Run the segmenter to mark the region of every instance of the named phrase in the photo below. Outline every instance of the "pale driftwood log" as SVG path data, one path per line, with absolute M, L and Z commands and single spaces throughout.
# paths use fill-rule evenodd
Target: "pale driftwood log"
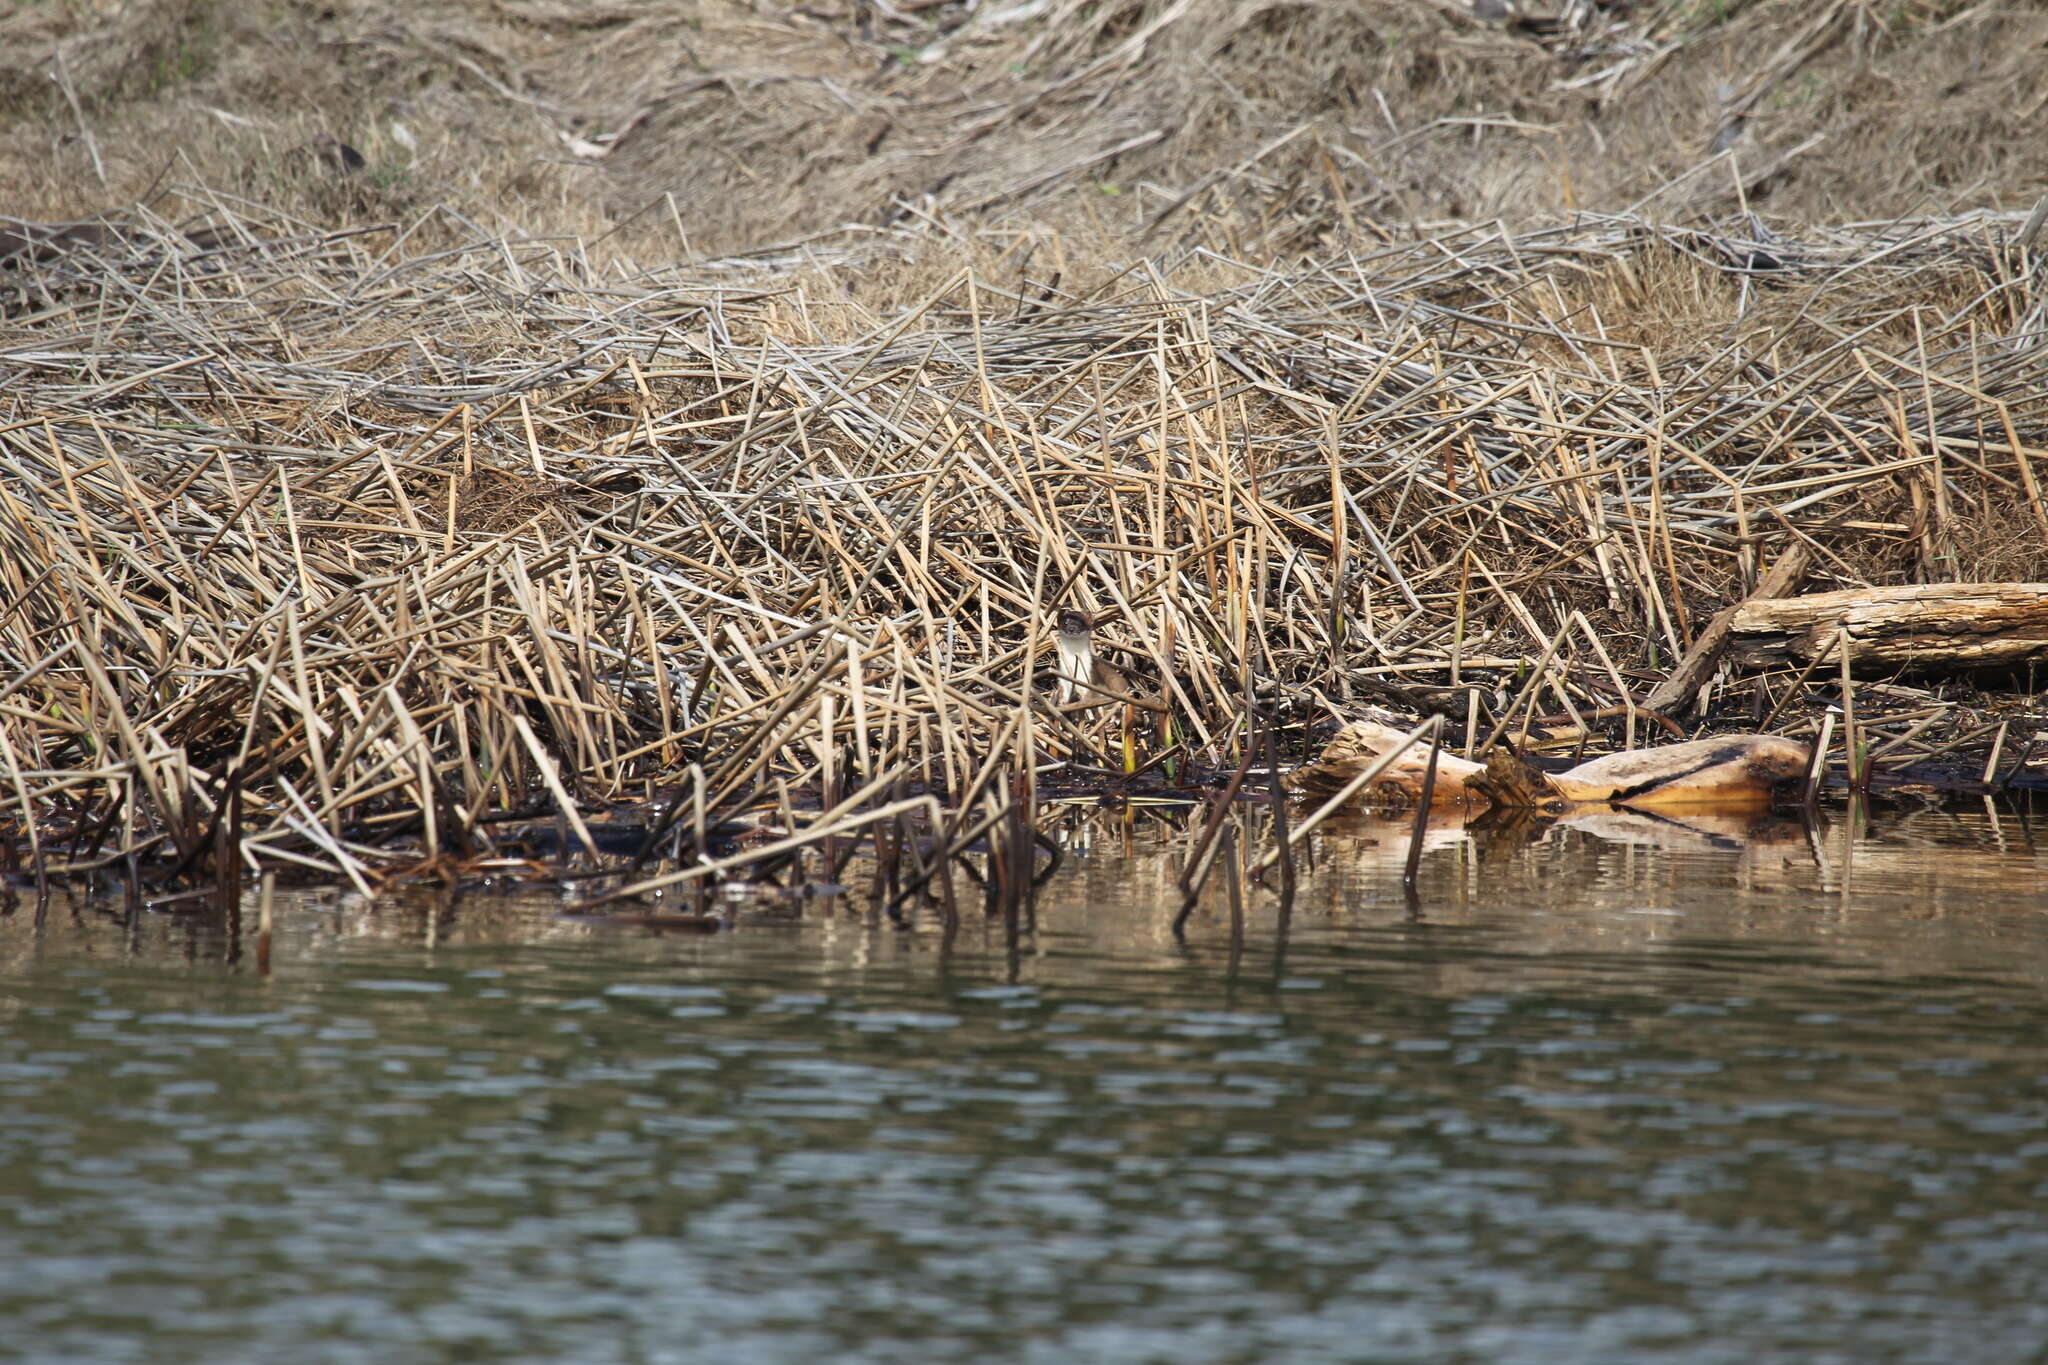
M 1358 720 L 1345 723 L 1317 758 L 1290 771 L 1283 780 L 1294 791 L 1319 794 L 1337 793 L 1407 737 L 1400 729 L 1374 721 Z M 1431 805 L 1448 806 L 1486 802 L 1473 781 L 1484 777 L 1487 766 L 1448 752 L 1439 752 Z M 1429 757 L 1427 746 L 1415 745 L 1399 757 L 1365 795 L 1370 799 L 1412 802 L 1418 799 Z
M 1850 666 L 1865 672 L 1921 671 L 1952 672 L 2012 666 L 2048 658 L 2048 583 L 1948 583 L 1862 589 L 1745 602 L 1731 621 L 1730 655 L 1753 668 L 1839 662 L 1838 642 L 1846 630 Z
M 1560 798 L 1573 803 L 1600 802 L 1640 808 L 1757 808 L 1789 796 L 1804 777 L 1812 755 L 1809 746 L 1777 735 L 1728 735 L 1643 750 L 1633 750 L 1594 759 L 1549 779 Z
M 1805 775 L 1811 756 L 1809 746 L 1777 736 L 1730 735 L 1604 756 L 1555 775 L 1543 774 L 1498 749 L 1485 766 L 1448 754 L 1440 754 L 1431 805 L 1503 806 L 1521 808 L 1602 803 L 1652 809 L 1756 809 L 1788 796 Z M 1320 793 L 1340 790 L 1388 751 L 1406 741 L 1403 732 L 1380 723 L 1360 720 L 1346 723 L 1317 759 L 1290 772 L 1286 783 L 1295 790 Z M 1411 747 L 1373 786 L 1368 796 L 1384 801 L 1418 801 L 1428 751 Z
M 1733 621 L 1744 606 L 1760 599 L 1780 599 L 1797 589 L 1811 564 L 1811 553 L 1803 543 L 1793 543 L 1762 577 L 1755 592 L 1742 602 L 1720 610 L 1699 633 L 1671 675 L 1648 695 L 1642 706 L 1652 712 L 1684 714 L 1695 706 L 1699 691 L 1717 667 L 1730 636 Z

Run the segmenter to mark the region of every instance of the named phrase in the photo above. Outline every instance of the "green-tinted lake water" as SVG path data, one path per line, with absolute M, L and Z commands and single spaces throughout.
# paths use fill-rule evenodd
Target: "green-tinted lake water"
M 287 901 L 268 980 L 206 924 L 56 901 L 39 931 L 28 901 L 0 921 L 0 1358 L 48 1362 L 1099 1362 L 2022 1362 L 2048 1346 L 2048 901 L 2030 827 L 2012 813 L 1923 811 L 1848 825 L 1685 828 L 1613 818 L 1524 838 L 1435 837 L 1413 913 L 1399 889 L 1400 833 L 1357 821 L 1322 834 L 1282 948 L 1265 891 L 1233 956 L 1215 895 L 1179 946 L 1167 931 L 1172 858 L 1150 825 L 1085 824 L 1013 959 L 1000 928 L 901 932 L 828 901 L 745 915 L 734 933 L 676 938 L 561 921 L 553 897 Z

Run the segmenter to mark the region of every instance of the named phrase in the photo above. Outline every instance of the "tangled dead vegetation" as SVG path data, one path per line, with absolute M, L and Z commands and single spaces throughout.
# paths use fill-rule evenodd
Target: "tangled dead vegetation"
M 1953 0 L 1535 0 L 1510 6 L 1449 0 L 826 0 L 786 6 L 739 0 L 645 0 L 635 5 L 344 0 L 318 6 L 230 5 L 214 0 L 49 1 L 0 15 L 0 212 L 49 221 L 148 197 L 167 183 L 203 183 L 328 223 L 371 222 L 442 203 L 491 231 L 572 231 L 639 255 L 733 253 L 810 240 L 842 242 L 892 227 L 996 221 L 1174 243 L 1221 242 L 1237 255 L 1346 250 L 1424 225 L 1629 209 L 1681 224 L 1745 209 L 1827 223 L 2026 207 L 2047 188 L 2048 18 L 2038 7 Z
M 1781 547 L 1803 546 L 1821 586 L 2048 574 L 2041 460 L 2048 447 L 2048 275 L 2018 216 L 1906 222 L 1790 237 L 1608 217 L 1519 234 L 1465 228 L 1302 268 L 1266 268 L 1202 248 L 1106 270 L 1086 289 L 1019 274 L 1000 233 L 883 321 L 867 322 L 845 287 L 876 255 L 818 258 L 798 273 L 598 264 L 574 240 L 491 236 L 416 252 L 408 225 L 324 233 L 213 198 L 199 230 L 135 217 L 102 241 L 14 266 L 15 316 L 0 329 L 0 811 L 14 847 L 61 871 L 159 855 L 182 867 L 299 865 L 368 881 L 423 856 L 514 861 L 501 832 L 561 812 L 564 839 L 602 861 L 605 811 L 625 811 L 686 880 L 739 864 L 719 826 L 752 811 L 774 849 L 874 829 L 916 866 L 1007 827 L 1011 885 L 1029 880 L 1031 839 L 1014 816 L 1041 783 L 1171 781 L 1248 764 L 1269 726 L 1310 727 L 1391 695 L 1499 729 L 1553 707 L 1632 734 L 1643 692 Z M 1143 705 L 1062 704 L 1054 619 L 1080 607 Z M 1720 710 L 1808 735 L 1810 668 L 1724 691 Z M 1870 743 L 1928 750 L 1927 728 L 1869 729 Z

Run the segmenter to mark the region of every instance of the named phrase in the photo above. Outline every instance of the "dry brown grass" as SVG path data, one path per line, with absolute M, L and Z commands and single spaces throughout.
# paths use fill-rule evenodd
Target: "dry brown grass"
M 325 224 L 372 221 L 440 203 L 487 229 L 576 232 L 645 258 L 739 251 L 797 239 L 840 242 L 929 219 L 1057 225 L 1072 238 L 1214 240 L 1246 255 L 1354 250 L 1421 223 L 1503 218 L 1520 226 L 1575 211 L 1641 209 L 1672 223 L 1750 209 L 1795 222 L 1835 222 L 2023 209 L 2047 189 L 2048 16 L 2035 6 L 1925 0 L 1649 0 L 1590 8 L 1584 28 L 1539 36 L 1481 22 L 1453 0 L 1048 0 L 1042 6 L 948 1 L 908 11 L 844 0 L 784 8 L 720 0 L 599 5 L 434 0 L 235 5 L 216 0 L 46 0 L 0 17 L 0 211 L 40 220 L 82 216 L 177 183 L 212 185 Z M 324 135 L 358 147 L 368 165 L 340 178 L 291 153 Z

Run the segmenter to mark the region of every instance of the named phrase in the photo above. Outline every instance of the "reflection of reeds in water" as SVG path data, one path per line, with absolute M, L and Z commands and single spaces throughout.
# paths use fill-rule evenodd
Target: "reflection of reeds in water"
M 1251 741 L 1244 698 L 1314 721 L 1397 679 L 1476 686 L 1520 725 L 1546 695 L 1569 711 L 1627 712 L 1634 675 L 1672 659 L 1706 608 L 1752 579 L 1759 540 L 1811 541 L 1834 571 L 1882 578 L 1921 571 L 1923 539 L 1962 571 L 1995 558 L 1996 508 L 2022 507 L 2021 540 L 2048 524 L 2027 454 L 2048 432 L 2048 351 L 1999 339 L 2034 300 L 1986 225 L 1841 230 L 1785 250 L 1768 368 L 1736 350 L 1663 359 L 1600 335 L 1604 307 L 1699 236 L 1626 219 L 1528 233 L 1456 232 L 1301 271 L 1204 260 L 1029 309 L 963 275 L 872 332 L 830 335 L 714 272 L 660 271 L 602 284 L 569 245 L 480 239 L 470 251 L 407 257 L 353 235 L 307 236 L 251 210 L 201 263 L 164 235 L 76 277 L 70 301 L 9 327 L 11 413 L 0 435 L 0 819 L 43 869 L 69 873 L 151 859 L 190 880 L 251 866 L 347 877 L 362 887 L 423 858 L 455 877 L 497 867 L 683 887 L 836 841 L 829 864 L 878 839 L 898 888 L 995 839 L 989 882 L 1015 908 L 1039 873 L 1024 812 L 1059 765 L 1139 774 L 1170 749 L 1228 772 Z M 1055 611 L 1074 604 L 1157 694 L 1062 708 Z M 504 831 L 561 814 L 557 849 L 537 860 Z M 1903 314 L 1935 281 L 1963 301 L 1948 315 Z M 1897 521 L 1940 478 L 1943 525 Z M 612 851 L 606 821 L 650 831 L 635 858 Z M 741 819 L 762 830 L 721 853 L 709 831 Z M 364 340 L 402 320 L 405 345 Z
M 1422 827 L 1416 896 L 1406 895 L 1403 882 L 1417 830 L 1412 814 L 1349 811 L 1324 823 L 1299 847 L 1305 870 L 1290 916 L 1281 916 L 1275 888 L 1247 878 L 1234 889 L 1215 878 L 1175 935 L 1163 907 L 1182 898 L 1174 878 L 1203 835 L 1201 823 L 1155 812 L 1064 814 L 1062 836 L 1083 851 L 1069 863 L 1080 881 L 1055 884 L 1048 905 L 1138 905 L 1138 912 L 1111 919 L 1130 950 L 1161 953 L 1177 941 L 1194 951 L 1221 952 L 1241 933 L 1253 949 L 1275 950 L 1282 932 L 1317 935 L 1334 928 L 1421 922 L 1440 925 L 1515 922 L 1501 949 L 1534 954 L 1621 950 L 1667 940 L 1757 937 L 1780 941 L 1825 940 L 1845 915 L 1896 922 L 1892 966 L 1907 973 L 1926 969 L 1924 954 L 1970 955 L 2007 915 L 2038 915 L 2048 856 L 2035 846 L 2021 812 L 1993 807 L 1865 809 L 1821 810 L 1810 820 L 1773 812 L 1654 813 L 1594 808 L 1559 817 L 1531 812 L 1477 819 L 1440 810 Z M 1446 970 L 1447 986 L 1472 991 L 1544 975 L 1541 963 L 1493 962 Z M 1227 824 L 1231 837 L 1245 847 L 1270 846 L 1274 829 L 1265 811 L 1240 807 Z M 1967 918 L 1967 931 L 1931 940 L 1910 926 L 1917 920 Z
M 1282 916 L 1276 883 L 1251 877 L 1244 853 L 1272 847 L 1277 831 L 1269 808 L 1241 802 L 1227 809 L 1211 843 L 1213 869 L 1179 935 L 1172 927 L 1184 870 L 1204 839 L 1208 813 L 1186 805 L 1054 806 L 1041 814 L 1044 835 L 1064 852 L 1056 873 L 1040 886 L 1035 912 L 991 918 L 905 902 L 906 935 L 880 912 L 892 895 L 872 856 L 847 863 L 837 893 L 802 898 L 736 885 L 723 887 L 709 905 L 743 935 L 765 926 L 764 947 L 684 946 L 672 931 L 706 927 L 683 915 L 564 916 L 558 892 L 409 886 L 369 901 L 345 889 L 281 892 L 273 959 L 288 973 L 295 959 L 346 952 L 359 937 L 424 945 L 583 942 L 600 933 L 626 953 L 788 953 L 787 925 L 812 924 L 821 953 L 891 943 L 910 951 L 1009 959 L 1012 974 L 1078 934 L 1118 957 L 1169 965 L 1241 954 L 1243 971 L 1267 971 L 1286 949 L 1369 928 L 1482 925 L 1501 935 L 1470 965 L 1449 958 L 1432 970 L 1446 992 L 1535 988 L 1577 968 L 1542 958 L 1711 941 L 1827 942 L 1852 918 L 1898 972 L 1925 972 L 1941 961 L 1972 962 L 1996 946 L 2008 916 L 2038 916 L 2045 863 L 2025 811 L 2004 807 L 1822 809 L 1813 821 L 1761 812 L 1671 815 L 1617 810 L 1470 819 L 1439 810 L 1423 827 L 1415 897 L 1402 887 L 1416 828 L 1412 813 L 1343 812 L 1295 845 L 1301 874 L 1290 915 Z M 261 911 L 225 922 L 192 899 L 151 901 L 163 914 L 125 917 L 118 900 L 93 902 L 58 890 L 39 921 L 25 906 L 0 918 L 0 966 L 23 966 L 48 938 L 96 936 L 195 961 L 261 963 Z M 1956 919 L 1954 931 L 1929 932 L 1919 921 Z

